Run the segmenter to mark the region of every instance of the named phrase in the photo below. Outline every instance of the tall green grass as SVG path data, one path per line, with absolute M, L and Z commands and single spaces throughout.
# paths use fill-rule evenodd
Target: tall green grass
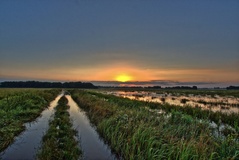
M 51 121 L 49 129 L 46 134 L 43 138 L 43 144 L 41 149 L 38 155 L 38 159 L 43 160 L 57 160 L 67 160 L 65 159 L 75 160 L 79 159 L 81 154 L 81 150 L 79 149 L 77 140 L 76 139 L 77 131 L 73 129 L 72 128 L 72 124 L 67 110 L 70 106 L 67 106 L 67 100 L 64 95 L 59 101 L 59 103 L 56 109 L 54 120 Z
M 209 124 L 210 120 L 206 116 L 203 120 L 199 120 L 197 117 L 178 110 L 171 109 L 164 113 L 160 114 L 150 112 L 148 108 L 159 108 L 154 104 L 124 99 L 119 97 L 104 95 L 97 93 L 76 90 L 71 91 L 73 99 L 86 111 L 91 121 L 96 127 L 101 136 L 106 140 L 117 154 L 125 159 L 183 159 L 238 159 L 239 142 L 238 141 L 238 133 L 233 133 L 226 136 L 224 138 L 215 136 L 212 129 Z
M 165 111 L 165 112 L 169 112 L 176 111 L 191 115 L 192 117 L 200 119 L 205 119 L 213 121 L 219 124 L 219 123 L 223 123 L 228 124 L 236 128 L 238 128 L 239 121 L 238 119 L 239 113 L 233 113 L 229 114 L 223 113 L 218 111 L 216 112 L 209 110 L 204 110 L 198 107 L 185 106 L 183 107 L 181 106 L 171 105 L 167 103 L 163 104 L 161 104 L 154 102 L 146 102 L 134 100 L 131 100 L 127 98 L 117 97 L 113 95 L 107 95 L 95 92 L 88 92 L 91 94 L 100 98 L 102 98 L 110 102 L 111 103 L 115 103 L 121 106 L 125 106 L 133 108 L 141 106 L 142 107 L 146 106 L 151 109 L 161 109 Z
M 16 136 L 20 133 L 25 129 L 24 123 L 31 121 L 38 117 L 43 110 L 48 106 L 49 102 L 55 98 L 59 92 L 59 90 L 47 90 L 25 89 L 0 89 L 0 151 L 2 151 L 9 145 L 13 142 L 15 136 Z

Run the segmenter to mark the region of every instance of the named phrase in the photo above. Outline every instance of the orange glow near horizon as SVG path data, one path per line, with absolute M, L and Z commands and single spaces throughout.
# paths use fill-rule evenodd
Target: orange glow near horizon
M 121 64 L 108 65 L 101 67 L 93 68 L 89 69 L 79 70 L 78 69 L 74 71 L 72 70 L 73 73 L 78 75 L 78 76 L 79 77 L 83 77 L 88 78 L 83 80 L 95 81 L 116 81 L 120 82 L 135 81 L 147 81 L 153 79 L 155 79 L 154 74 L 152 74 L 152 72 L 148 70 L 142 69 L 139 67 L 131 65 L 121 63 Z M 86 76 L 79 76 L 85 74 L 89 74 Z
M 126 74 L 119 74 L 121 75 L 117 75 L 115 78 L 116 81 L 123 82 L 131 81 L 133 78 L 130 76 Z
M 185 82 L 199 82 L 197 81 L 206 82 L 233 82 L 238 83 L 239 81 L 238 71 L 234 70 L 210 69 L 168 69 L 146 68 L 141 68 L 140 66 L 124 63 L 118 64 L 108 64 L 104 66 L 95 66 L 83 68 L 50 68 L 46 70 L 42 70 L 41 68 L 37 69 L 28 68 L 23 70 L 17 69 L 6 70 L 2 72 L 0 76 L 4 76 L 11 79 L 24 79 L 35 80 L 33 79 L 43 80 L 72 81 L 116 81 L 120 82 L 135 81 L 167 80 Z M 36 72 L 38 73 L 36 76 Z

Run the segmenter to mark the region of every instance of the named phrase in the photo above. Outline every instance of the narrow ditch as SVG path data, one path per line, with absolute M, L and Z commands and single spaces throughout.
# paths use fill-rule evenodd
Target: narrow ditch
M 42 112 L 40 117 L 38 117 L 35 121 L 24 124 L 26 126 L 26 130 L 21 133 L 18 137 L 16 137 L 14 142 L 4 151 L 0 154 L 0 159 L 5 160 L 12 159 L 16 159 L 20 160 L 21 159 L 28 160 L 36 159 L 36 156 L 37 152 L 41 145 L 42 138 L 47 130 L 48 130 L 48 124 L 51 117 L 54 113 L 54 109 L 57 105 L 59 100 L 63 95 L 64 94 L 60 94 L 51 102 L 49 107 Z
M 101 160 L 108 160 L 117 159 L 116 157 L 111 151 L 110 147 L 104 143 L 102 139 L 101 140 L 99 136 L 95 129 L 92 127 L 88 118 L 85 114 L 85 112 L 81 110 L 75 102 L 70 95 L 65 95 L 68 100 L 68 104 L 70 107 L 69 111 L 71 119 L 73 120 L 73 127 L 78 131 L 80 140 L 79 142 L 79 146 L 80 146 L 83 152 L 83 159 L 88 160 L 96 160 L 94 159 Z

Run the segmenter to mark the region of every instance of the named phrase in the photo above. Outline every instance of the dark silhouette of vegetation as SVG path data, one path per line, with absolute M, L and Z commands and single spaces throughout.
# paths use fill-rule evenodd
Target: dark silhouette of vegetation
M 189 100 L 184 98 L 183 99 L 182 98 L 180 102 L 184 104 L 186 104 Z
M 225 89 L 229 90 L 239 90 L 239 86 L 230 86 Z
M 136 86 L 98 86 L 99 88 L 112 89 L 144 89 L 148 87 Z
M 161 89 L 161 86 L 151 86 L 153 87 L 150 86 L 145 88 L 154 89 Z
M 165 89 L 188 89 L 191 90 L 189 89 L 196 90 L 197 90 L 197 86 L 190 87 L 188 86 L 176 86 L 174 87 L 165 87 Z
M 183 86 L 167 87 L 164 88 L 160 86 L 97 86 L 103 88 L 118 89 L 175 89 L 179 90 L 177 89 L 188 90 L 196 90 L 198 89 L 197 86 L 191 86 L 193 87 L 187 86 Z
M 98 88 L 91 83 L 75 82 L 63 82 L 65 83 L 57 82 L 48 82 L 30 81 L 14 81 L 16 82 L 10 81 L 5 81 L 7 82 L 2 82 L 0 85 L 1 88 Z
M 163 98 L 162 96 L 161 100 L 164 104 L 166 100 L 164 97 Z

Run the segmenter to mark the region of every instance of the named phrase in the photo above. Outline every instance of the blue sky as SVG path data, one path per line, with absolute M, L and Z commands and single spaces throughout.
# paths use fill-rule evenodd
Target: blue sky
M 175 1 L 147 0 L 123 0 L 119 1 L 105 0 L 100 1 L 94 0 L 45 0 L 41 1 L 23 0 L 0 0 L 0 7 L 0 79 L 29 79 L 52 80 L 82 80 L 86 81 L 95 80 L 114 80 L 117 75 L 126 74 L 136 81 L 159 80 L 194 81 L 202 81 L 235 82 L 239 84 L 239 0 L 202 0 L 198 1 L 186 0 Z

